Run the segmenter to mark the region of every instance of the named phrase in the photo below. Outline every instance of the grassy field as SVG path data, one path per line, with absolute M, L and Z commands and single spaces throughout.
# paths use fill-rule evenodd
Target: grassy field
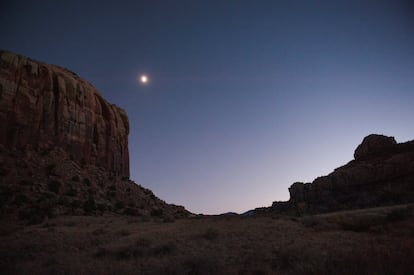
M 2 274 L 411 274 L 414 270 L 414 207 L 410 205 L 370 209 L 301 217 L 267 216 L 242 217 L 236 216 L 205 216 L 176 220 L 144 220 L 139 218 L 122 216 L 108 216 L 98 217 L 76 216 L 58 217 L 36 225 L 25 226 L 21 224 L 2 221 L 0 229 L 0 266 Z

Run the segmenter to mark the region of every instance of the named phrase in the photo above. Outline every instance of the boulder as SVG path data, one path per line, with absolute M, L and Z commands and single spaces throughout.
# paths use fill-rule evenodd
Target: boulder
M 354 156 L 355 160 L 360 160 L 364 159 L 391 151 L 395 146 L 397 144 L 394 137 L 388 137 L 383 135 L 371 134 L 363 139 L 362 143 L 355 149 Z

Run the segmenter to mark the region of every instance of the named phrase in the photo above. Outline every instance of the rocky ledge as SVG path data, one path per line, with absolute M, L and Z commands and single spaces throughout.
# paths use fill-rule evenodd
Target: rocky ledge
M 290 200 L 286 202 L 276 202 L 267 210 L 279 212 L 316 213 L 327 212 L 345 209 L 350 209 L 409 203 L 414 202 L 414 141 L 402 143 L 397 143 L 394 138 L 381 135 L 372 134 L 364 138 L 362 142 L 355 150 L 354 159 L 347 164 L 334 170 L 330 175 L 317 178 L 311 183 L 296 182 L 289 188 Z

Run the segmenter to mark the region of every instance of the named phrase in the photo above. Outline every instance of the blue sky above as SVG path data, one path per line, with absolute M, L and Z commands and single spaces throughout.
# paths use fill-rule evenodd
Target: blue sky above
M 287 188 L 295 181 L 310 181 L 351 160 L 356 147 L 367 134 L 376 133 L 394 136 L 400 142 L 414 139 L 414 90 L 414 8 L 410 1 L 152 1 L 6 1 L 0 12 L 0 21 L 3 31 L 0 47 L 43 61 L 67 67 L 93 84 L 106 99 L 126 110 L 130 120 L 130 148 L 131 178 L 168 202 L 183 205 L 193 212 L 211 214 L 232 211 L 241 212 L 257 207 L 270 205 L 272 201 L 289 199 Z M 150 78 L 150 85 L 141 86 L 137 81 L 137 76 L 145 72 Z

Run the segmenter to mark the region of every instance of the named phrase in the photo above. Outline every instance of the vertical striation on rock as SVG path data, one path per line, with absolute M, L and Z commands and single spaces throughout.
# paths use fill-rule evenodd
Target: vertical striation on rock
M 128 145 L 129 123 L 125 112 L 116 106 L 105 101 L 99 93 L 91 84 L 64 68 L 39 62 L 7 51 L 0 51 L 0 144 L 8 148 L 22 149 L 28 147 L 41 151 L 56 148 L 61 148 L 69 154 L 73 160 L 79 164 L 86 164 L 101 167 L 117 175 L 129 177 L 129 158 Z

